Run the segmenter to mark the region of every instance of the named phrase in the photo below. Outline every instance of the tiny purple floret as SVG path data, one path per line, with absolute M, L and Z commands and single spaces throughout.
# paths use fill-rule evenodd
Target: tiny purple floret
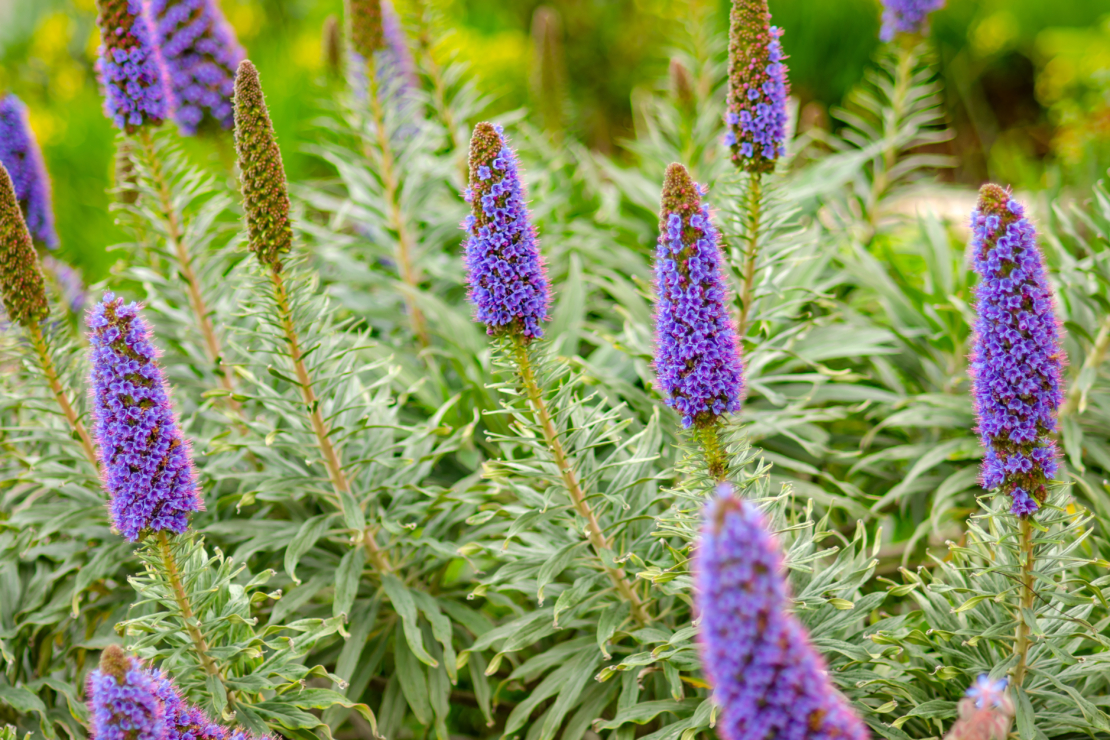
M 899 33 L 921 34 L 927 30 L 927 22 L 929 14 L 944 7 L 947 0 L 882 0 L 883 5 L 882 24 L 880 35 L 882 41 L 889 42 Z
M 102 41 L 96 66 L 105 94 L 104 112 L 116 126 L 130 134 L 147 124 L 158 125 L 169 116 L 172 106 L 172 97 L 162 56 L 144 8 L 144 0 L 101 0 L 98 18 Z

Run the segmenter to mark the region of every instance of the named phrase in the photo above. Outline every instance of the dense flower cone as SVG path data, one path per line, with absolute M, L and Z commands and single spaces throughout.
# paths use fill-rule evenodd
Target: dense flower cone
M 1057 447 L 1051 436 L 1056 426 L 1056 412 L 1062 400 L 1061 376 L 1063 355 L 1051 292 L 1033 226 L 1025 216 L 1022 206 L 997 184 L 982 187 L 978 207 L 972 216 L 974 268 L 981 279 L 977 288 L 977 315 L 971 371 L 979 431 L 986 453 L 982 467 L 982 485 L 986 490 L 999 489 L 1012 497 L 1012 513 L 1025 516 L 1036 511 L 1048 496 L 1044 485 L 1057 471 Z
M 808 740 L 863 740 L 869 736 L 865 728 L 827 678 L 825 664 L 810 644 L 804 628 L 788 610 L 789 598 L 780 549 L 755 505 L 735 497 L 726 483 L 707 506 L 701 537 L 696 551 L 695 582 L 700 620 L 700 639 L 703 664 L 722 712 L 716 728 L 723 740 L 780 740 L 787 737 Z
M 946 740 L 1007 740 L 1015 713 L 1013 704 L 1006 691 L 1007 680 L 992 681 L 985 673 L 967 690 L 965 698 L 958 703 L 959 718 L 946 736 Z
M 86 692 L 90 715 L 90 735 L 93 740 L 164 740 L 166 736 L 165 706 L 158 694 L 159 681 L 137 658 L 128 655 L 118 646 L 112 645 L 104 650 L 99 667 L 89 675 Z
M 98 18 L 102 41 L 97 66 L 105 94 L 105 112 L 117 127 L 131 134 L 145 124 L 159 124 L 169 116 L 172 105 L 164 64 L 155 36 L 143 11 L 143 0 L 98 0 L 99 13 Z
M 8 171 L 28 229 L 34 239 L 51 249 L 58 247 L 58 238 L 55 228 L 50 183 L 40 148 L 29 123 L 27 107 L 13 94 L 0 96 L 0 162 Z
M 173 118 L 184 134 L 192 135 L 209 125 L 229 131 L 234 123 L 232 103 L 236 67 L 245 55 L 233 31 L 221 12 L 216 0 L 150 0 L 149 8 L 153 18 L 174 98 Z
M 722 273 L 718 234 L 707 209 L 701 202 L 702 192 L 681 164 L 668 166 L 663 187 L 659 237 L 656 254 L 656 341 L 655 364 L 659 384 L 668 404 L 681 413 L 684 427 L 710 425 L 723 414 L 739 412 L 743 396 L 743 365 L 736 331 L 728 314 L 727 291 Z
M 385 47 L 383 19 L 381 0 L 346 0 L 346 11 L 351 51 L 361 56 L 363 60 L 371 59 L 375 52 Z
M 145 533 L 165 531 L 181 534 L 188 528 L 188 513 L 203 510 L 189 449 L 175 418 L 165 380 L 156 360 L 158 353 L 151 343 L 150 329 L 139 313 L 139 306 L 108 293 L 87 315 L 91 353 L 91 391 L 99 451 L 104 470 L 104 485 L 111 498 L 110 510 L 115 527 L 131 542 L 140 539 Z
M 265 102 L 257 70 L 249 60 L 244 60 L 239 66 L 235 86 L 235 139 L 241 176 L 241 187 L 249 234 L 249 247 L 263 264 L 275 269 L 281 269 L 281 255 L 290 250 L 292 243 L 292 230 L 289 216 L 290 204 L 286 178 L 281 156 Z
M 9 320 L 28 326 L 46 317 L 48 313 L 48 308 L 43 277 L 32 242 L 17 201 L 12 181 L 5 167 L 0 164 L 0 294 Z
M 926 29 L 929 14 L 945 6 L 947 0 L 882 0 L 883 4 L 882 27 L 879 35 L 882 41 L 891 41 L 897 33 L 923 33 Z
M 470 299 L 476 309 L 476 319 L 486 325 L 489 334 L 516 334 L 528 340 L 543 337 L 542 322 L 547 320 L 550 297 L 547 279 L 534 228 L 530 221 L 515 154 L 504 140 L 502 127 L 480 122 L 475 128 L 470 145 L 469 184 L 464 197 L 472 205 L 472 212 L 463 223 L 467 233 L 465 252 Z
M 777 159 L 785 153 L 787 115 L 786 100 L 788 94 L 787 73 L 780 39 L 782 30 L 772 26 L 766 0 L 734 0 L 730 18 L 729 68 L 729 87 L 725 117 L 728 128 L 726 143 L 731 148 L 733 164 L 751 173 L 772 172 Z

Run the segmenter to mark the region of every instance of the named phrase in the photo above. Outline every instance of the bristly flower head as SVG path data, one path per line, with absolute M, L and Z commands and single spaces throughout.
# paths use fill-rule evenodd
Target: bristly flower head
M 728 130 L 724 143 L 731 148 L 733 164 L 750 173 L 765 173 L 773 171 L 777 159 L 785 154 L 787 116 L 786 99 L 788 94 L 787 71 L 780 39 L 782 30 L 771 26 L 767 0 L 733 0 L 730 22 L 729 67 L 729 87 L 725 117 Z
M 880 33 L 880 39 L 885 42 L 889 42 L 899 33 L 921 34 L 926 31 L 929 14 L 944 7 L 947 0 L 882 0 L 883 6 L 882 25 Z
M 992 681 L 987 674 L 982 674 L 967 691 L 965 698 L 958 703 L 959 718 L 946 737 L 946 740 L 1004 740 L 1008 739 L 1015 712 L 1013 704 L 1006 691 L 1008 681 L 1004 678 L 998 681 Z
M 735 496 L 728 484 L 720 485 L 716 497 L 707 504 L 701 536 L 696 550 L 695 583 L 700 621 L 700 643 L 703 663 L 722 714 L 717 729 L 723 740 L 770 740 L 778 738 L 804 738 L 808 740 L 865 740 L 869 733 L 828 679 L 824 662 L 811 645 L 805 629 L 792 613 L 780 548 L 756 506 Z
M 663 186 L 659 236 L 656 253 L 656 341 L 655 364 L 659 385 L 667 403 L 681 414 L 684 427 L 712 425 L 721 415 L 740 411 L 744 394 L 742 357 L 736 331 L 728 313 L 726 284 L 723 275 L 718 233 L 701 198 L 704 193 L 682 164 L 668 165 Z
M 981 279 L 976 290 L 977 316 L 970 371 L 978 419 L 978 430 L 986 452 L 982 467 L 982 484 L 985 490 L 999 489 L 1012 497 L 1012 513 L 1022 516 L 1034 513 L 1047 498 L 1045 485 L 1057 472 L 1057 448 L 1052 436 L 1056 426 L 1056 412 L 1062 400 L 1061 378 L 1063 357 L 1053 298 L 1034 229 L 1020 204 L 998 185 L 986 185 L 981 189 L 978 206 L 972 216 L 974 268 Z
M 385 47 L 385 41 L 381 0 L 346 0 L 346 12 L 351 51 L 361 56 L 363 60 L 370 60 L 375 53 Z
M 470 146 L 469 185 L 463 197 L 473 208 L 463 225 L 468 235 L 464 247 L 471 301 L 476 308 L 476 319 L 486 325 L 489 334 L 514 334 L 529 341 L 543 336 L 542 322 L 547 320 L 550 297 L 548 283 L 534 228 L 530 221 L 515 154 L 504 139 L 502 126 L 480 122 L 474 129 Z
M 229 131 L 234 124 L 232 100 L 236 67 L 245 55 L 231 27 L 227 22 L 215 0 L 150 0 L 149 9 L 152 15 L 174 98 L 173 118 L 184 135 L 192 135 L 209 126 Z
M 90 733 L 92 740 L 164 740 L 166 736 L 165 706 L 158 694 L 159 681 L 138 659 L 125 653 L 119 646 L 112 645 L 104 650 L 98 669 L 89 674 L 86 691 L 90 715 Z
M 180 534 L 187 530 L 189 514 L 203 509 L 188 445 L 177 423 L 164 377 L 156 361 L 158 352 L 151 342 L 151 332 L 136 303 L 127 303 L 108 292 L 87 316 L 91 349 L 91 394 L 105 487 L 111 498 L 110 508 L 114 525 L 127 540 L 136 541 L 146 534 L 167 531 Z
M 98 20 L 102 40 L 96 69 L 105 88 L 105 112 L 117 127 L 130 134 L 147 124 L 157 125 L 167 118 L 172 107 L 172 101 L 162 57 L 143 7 L 143 0 L 98 0 L 99 11 Z
M 44 281 L 33 244 L 18 203 L 12 181 L 5 167 L 0 164 L 0 294 L 9 319 L 27 327 L 47 316 L 48 310 Z
M 14 94 L 0 95 L 0 162 L 8 171 L 27 226 L 33 238 L 52 250 L 58 246 L 58 237 L 55 229 L 50 182 L 40 148 L 29 123 L 27 106 Z
M 264 98 L 257 69 L 249 60 L 243 60 L 239 66 L 235 84 L 235 139 L 241 176 L 241 187 L 249 234 L 249 246 L 261 263 L 275 270 L 281 270 L 281 255 L 289 251 L 292 245 L 292 230 L 289 216 L 290 206 L 287 183 L 281 156 Z

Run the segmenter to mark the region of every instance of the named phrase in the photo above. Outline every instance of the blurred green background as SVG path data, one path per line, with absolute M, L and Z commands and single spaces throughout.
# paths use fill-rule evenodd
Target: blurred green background
M 973 186 L 988 178 L 1026 189 L 1086 187 L 1110 166 L 1110 0 L 949 0 L 948 8 L 934 15 L 932 31 L 945 83 L 949 121 L 957 133 L 952 150 L 960 162 L 950 177 Z M 469 62 L 480 89 L 492 97 L 494 110 L 509 110 L 529 103 L 530 17 L 541 3 L 558 9 L 563 19 L 573 134 L 593 148 L 621 158 L 621 144 L 632 132 L 631 92 L 638 85 L 651 85 L 664 74 L 673 48 L 691 44 L 692 17 L 707 16 L 726 34 L 728 0 L 454 0 L 432 0 L 441 13 L 443 37 L 436 51 L 445 57 L 455 54 Z M 114 131 L 102 114 L 92 65 L 99 40 L 95 22 L 95 0 L 0 0 L 0 89 L 16 92 L 27 103 L 52 176 L 63 257 L 79 267 L 90 281 L 106 276 L 112 260 L 104 247 L 121 240 L 107 207 Z M 320 103 L 322 69 L 320 30 L 328 14 L 341 14 L 342 0 L 222 0 L 222 7 L 261 73 L 291 179 L 319 174 L 318 164 L 302 152 Z M 769 0 L 776 24 L 784 28 L 793 89 L 811 120 L 821 122 L 862 76 L 878 46 L 879 0 Z M 213 156 L 200 144 L 195 149 L 198 157 Z

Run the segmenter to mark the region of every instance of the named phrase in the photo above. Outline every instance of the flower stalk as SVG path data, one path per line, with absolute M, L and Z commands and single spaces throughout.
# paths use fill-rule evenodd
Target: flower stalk
M 762 191 L 761 173 L 755 171 L 749 175 L 746 233 L 742 282 L 740 297 L 741 307 L 737 330 L 738 334 L 741 338 L 745 337 L 750 326 L 753 308 L 756 297 L 756 278 L 759 250 L 759 234 L 761 217 Z
M 39 363 L 55 399 L 71 428 L 78 438 L 85 456 L 95 469 L 99 470 L 100 466 L 92 439 L 82 420 L 70 402 L 66 388 L 62 384 L 49 350 L 47 342 L 39 324 L 34 324 L 27 327 Z
M 1034 529 L 1031 517 L 1022 517 L 1020 525 L 1020 568 L 1021 572 L 1019 600 L 1019 612 L 1017 616 L 1017 623 L 1014 653 L 1019 658 L 1013 672 L 1014 686 L 1022 687 L 1028 668 L 1028 653 L 1031 645 L 1030 628 L 1025 619 L 1025 613 L 1034 607 L 1036 598 L 1035 575 Z

